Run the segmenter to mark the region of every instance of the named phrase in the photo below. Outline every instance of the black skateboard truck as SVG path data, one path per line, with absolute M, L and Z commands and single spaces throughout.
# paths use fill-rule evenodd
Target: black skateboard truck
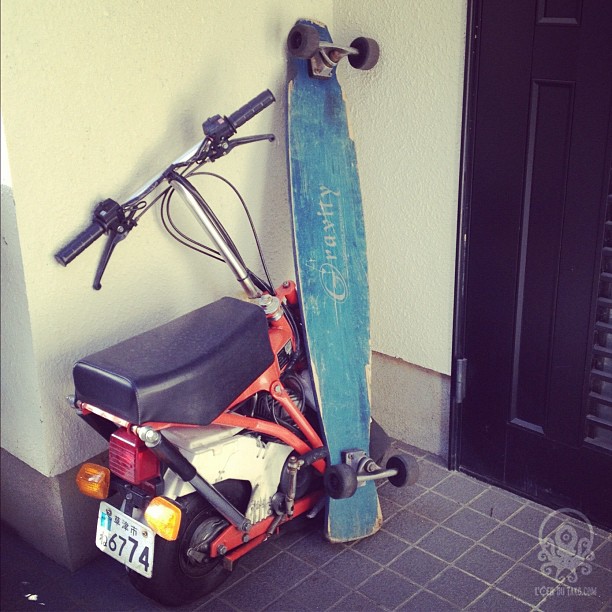
M 342 463 L 330 466 L 324 473 L 324 486 L 328 495 L 334 499 L 342 499 L 352 497 L 359 486 L 364 486 L 367 481 L 373 480 L 386 479 L 395 487 L 401 487 L 414 484 L 418 480 L 419 472 L 418 464 L 414 458 L 403 455 L 394 455 L 388 459 L 384 468 L 378 465 L 365 451 L 358 449 L 342 451 Z
M 315 27 L 307 24 L 297 24 L 291 30 L 287 39 L 287 46 L 290 54 L 296 57 L 310 60 L 310 69 L 312 77 L 324 79 L 331 77 L 334 69 L 343 57 L 347 57 L 352 67 L 362 70 L 369 70 L 377 64 L 380 54 L 379 45 L 374 39 L 363 37 L 358 37 L 347 47 L 338 46 L 328 41 L 321 41 L 319 33 Z

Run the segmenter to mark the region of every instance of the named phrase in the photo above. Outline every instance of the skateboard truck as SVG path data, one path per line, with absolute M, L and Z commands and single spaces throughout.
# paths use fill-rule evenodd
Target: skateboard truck
M 318 49 L 310 58 L 310 67 L 312 76 L 319 78 L 331 78 L 334 69 L 343 57 L 351 55 L 357 55 L 358 51 L 351 47 L 342 47 L 336 46 L 331 43 L 320 42 Z
M 384 468 L 378 465 L 365 451 L 358 449 L 352 449 L 341 452 L 342 463 L 330 466 L 324 474 L 324 486 L 329 496 L 335 499 L 341 499 L 352 497 L 358 488 L 365 485 L 367 481 L 383 479 L 388 479 L 393 486 L 400 487 L 413 484 L 417 481 L 419 472 L 418 464 L 414 458 L 403 455 L 395 455 L 389 458 Z
M 339 46 L 330 41 L 322 41 L 316 27 L 305 24 L 297 24 L 291 30 L 287 39 L 287 46 L 290 54 L 296 57 L 310 60 L 310 72 L 312 77 L 322 79 L 331 78 L 334 70 L 343 57 L 348 57 L 349 63 L 355 68 L 363 70 L 369 70 L 375 66 L 379 58 L 379 45 L 373 38 L 357 37 L 348 47 Z

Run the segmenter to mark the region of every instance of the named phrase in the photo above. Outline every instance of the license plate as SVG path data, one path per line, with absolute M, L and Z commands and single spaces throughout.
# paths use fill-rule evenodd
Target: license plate
M 153 563 L 155 534 L 148 526 L 139 522 L 107 503 L 101 502 L 98 515 L 98 521 L 96 535 L 96 544 L 98 548 L 136 572 L 150 578 L 152 574 Z

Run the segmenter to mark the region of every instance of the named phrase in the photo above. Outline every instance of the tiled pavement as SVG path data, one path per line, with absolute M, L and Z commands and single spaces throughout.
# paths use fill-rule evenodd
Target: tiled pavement
M 309 528 L 284 535 L 257 548 L 242 559 L 231 577 L 212 596 L 181 609 L 222 611 L 365 610 L 393 610 L 438 611 L 464 609 L 485 610 L 599 611 L 612 609 L 612 534 L 596 528 L 590 550 L 595 556 L 578 566 L 577 580 L 572 583 L 566 571 L 558 580 L 545 574 L 538 536 L 543 521 L 547 532 L 560 523 L 549 509 L 485 484 L 460 473 L 449 472 L 439 458 L 396 442 L 397 448 L 417 457 L 422 472 L 418 485 L 399 490 L 386 483 L 379 490 L 385 520 L 382 531 L 367 539 L 347 545 L 332 545 L 323 540 L 319 529 Z M 17 610 L 149 610 L 162 609 L 132 589 L 121 566 L 101 553 L 99 558 L 73 574 L 41 555 L 3 525 L 2 532 L 2 612 Z M 582 523 L 576 525 L 579 535 L 589 535 Z

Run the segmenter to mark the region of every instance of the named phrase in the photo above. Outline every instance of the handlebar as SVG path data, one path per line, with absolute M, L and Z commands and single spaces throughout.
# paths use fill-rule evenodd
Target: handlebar
M 107 199 L 97 205 L 94 211 L 92 223 L 74 239 L 59 251 L 55 256 L 56 260 L 61 264 L 65 266 L 73 260 L 101 236 L 106 233 L 121 234 L 130 230 L 130 223 L 126 217 L 121 206 L 112 199 Z
M 85 230 L 79 234 L 74 239 L 55 254 L 55 259 L 63 266 L 67 265 L 100 237 L 104 234 L 104 229 L 98 223 L 92 222 L 92 224 Z
M 114 247 L 137 224 L 133 220 L 134 210 L 126 216 L 126 211 L 132 206 L 145 198 L 164 181 L 168 180 L 177 168 L 214 160 L 230 151 L 234 146 L 266 138 L 272 140 L 273 136 L 245 138 L 228 141 L 240 127 L 274 102 L 275 98 L 270 90 L 265 90 L 227 117 L 217 115 L 210 118 L 203 124 L 204 139 L 175 160 L 169 167 L 148 182 L 122 205 L 112 200 L 106 200 L 98 204 L 94 212 L 92 223 L 76 237 L 55 254 L 55 259 L 63 266 L 67 265 L 104 234 L 109 234 L 109 242 L 99 266 L 93 288 L 100 289 L 99 281 Z
M 229 116 L 229 120 L 236 130 L 275 101 L 275 97 L 270 90 L 266 90 L 260 94 Z

